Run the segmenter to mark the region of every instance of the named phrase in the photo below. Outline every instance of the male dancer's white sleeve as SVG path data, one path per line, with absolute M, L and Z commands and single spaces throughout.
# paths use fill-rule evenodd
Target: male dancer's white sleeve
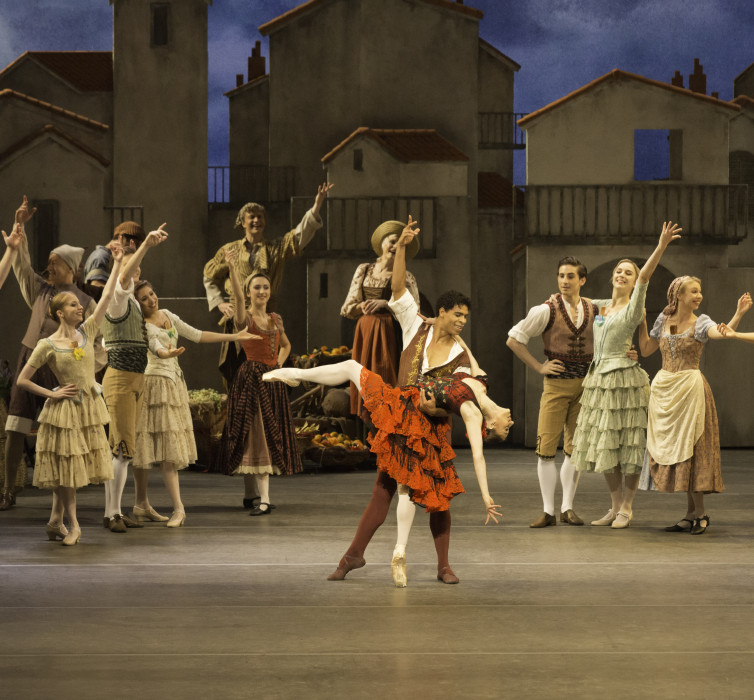
M 526 346 L 530 339 L 541 335 L 545 330 L 550 318 L 550 309 L 549 305 L 545 303 L 531 308 L 526 317 L 514 326 L 508 333 L 510 337 Z

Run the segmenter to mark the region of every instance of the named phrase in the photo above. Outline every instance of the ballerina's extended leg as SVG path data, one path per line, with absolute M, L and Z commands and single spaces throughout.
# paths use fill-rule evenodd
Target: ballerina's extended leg
M 360 388 L 360 378 L 362 365 L 352 359 L 330 365 L 324 365 L 308 369 L 286 368 L 277 369 L 264 373 L 262 377 L 264 381 L 281 381 L 291 386 L 298 386 L 301 381 L 306 381 L 331 386 L 338 386 L 350 381 Z

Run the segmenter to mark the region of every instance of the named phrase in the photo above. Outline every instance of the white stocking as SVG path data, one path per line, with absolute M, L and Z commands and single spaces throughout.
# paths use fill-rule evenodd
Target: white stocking
M 260 503 L 270 504 L 269 491 L 269 474 L 254 474 L 255 484 L 260 497 Z
M 397 533 L 396 550 L 405 553 L 408 539 L 412 525 L 416 508 L 409 496 L 410 491 L 407 486 L 399 484 L 397 487 L 398 500 L 397 513 Z
M 544 459 L 539 456 L 537 469 L 541 493 L 543 501 L 543 510 L 550 515 L 555 515 L 555 493 L 558 480 L 558 474 L 554 459 Z
M 560 471 L 560 478 L 562 489 L 562 501 L 561 512 L 565 512 L 573 508 L 573 503 L 579 479 L 580 473 L 576 469 L 569 456 L 565 455 Z
M 360 377 L 363 366 L 354 360 L 347 360 L 343 362 L 306 369 L 286 368 L 274 370 L 266 374 L 283 378 L 288 378 L 331 386 L 338 386 L 352 380 L 356 386 L 360 387 Z
M 121 500 L 127 477 L 128 466 L 130 459 L 122 456 L 122 454 L 119 450 L 118 456 L 113 456 L 113 465 L 114 479 L 105 482 L 105 493 L 106 497 L 105 516 L 111 518 L 116 515 L 121 513 Z

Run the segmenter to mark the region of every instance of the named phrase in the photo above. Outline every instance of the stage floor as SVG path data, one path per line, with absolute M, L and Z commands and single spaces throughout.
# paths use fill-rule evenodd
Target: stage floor
M 454 500 L 450 560 L 462 583 L 446 586 L 436 580 L 435 555 L 426 515 L 418 510 L 408 549 L 408 588 L 394 589 L 388 567 L 395 536 L 395 505 L 367 551 L 367 565 L 339 583 L 326 580 L 349 543 L 373 485 L 374 471 L 308 474 L 272 480 L 271 497 L 277 508 L 270 516 L 251 518 L 241 509 L 242 483 L 237 479 L 195 472 L 180 475 L 187 518 L 185 527 L 172 531 L 157 523 L 119 535 L 102 528 L 103 487 L 89 487 L 78 492 L 82 542 L 72 548 L 48 541 L 44 532 L 50 505 L 49 493 L 27 488 L 12 511 L 0 514 L 0 694 L 5 698 L 308 698 L 436 697 L 441 698 L 751 698 L 754 694 L 754 483 L 752 450 L 723 451 L 724 493 L 706 498 L 712 525 L 702 537 L 661 531 L 685 514 L 685 494 L 638 493 L 634 507 L 635 519 L 628 530 L 560 525 L 535 531 L 527 526 L 542 510 L 533 451 L 500 448 L 488 451 L 489 487 L 505 513 L 502 524 L 483 527 L 483 508 L 468 450 L 459 450 L 457 466 L 468 493 Z M 583 474 L 574 509 L 587 521 L 603 515 L 610 503 L 603 477 Z M 150 475 L 151 502 L 169 516 L 169 503 L 157 470 Z M 134 503 L 130 476 L 123 506 Z

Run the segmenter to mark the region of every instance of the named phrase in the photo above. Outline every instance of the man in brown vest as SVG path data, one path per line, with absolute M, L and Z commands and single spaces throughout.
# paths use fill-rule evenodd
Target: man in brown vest
M 532 308 L 525 318 L 510 330 L 507 345 L 529 368 L 544 376 L 539 415 L 536 452 L 538 459 L 538 475 L 544 506 L 542 515 L 529 525 L 535 529 L 556 524 L 555 509 L 555 494 L 558 477 L 555 458 L 560 437 L 564 436 L 564 459 L 559 472 L 563 495 L 559 521 L 573 525 L 583 525 L 583 520 L 574 513 L 573 504 L 579 475 L 571 461 L 572 441 L 580 406 L 583 379 L 587 372 L 593 353 L 593 324 L 595 310 L 591 302 L 580 297 L 580 290 L 586 281 L 587 271 L 584 265 L 575 257 L 564 257 L 558 264 L 557 281 L 560 292 L 545 303 Z M 542 334 L 547 361 L 540 363 L 527 348 L 529 339 Z
M 403 351 L 401 355 L 398 374 L 398 386 L 416 385 L 423 375 L 436 377 L 448 375 L 456 371 L 470 371 L 470 361 L 464 349 L 455 340 L 467 321 L 470 307 L 470 299 L 459 292 L 452 291 L 443 293 L 437 301 L 438 316 L 434 324 L 428 324 L 418 314 L 419 309 L 411 294 L 406 293 L 406 248 L 416 244 L 417 223 L 409 217 L 409 221 L 397 243 L 392 279 L 392 296 L 388 305 L 401 326 L 403 338 Z M 350 570 L 365 566 L 364 552 L 376 531 L 384 521 L 397 486 L 396 481 L 378 469 L 377 478 L 370 501 L 363 513 L 353 541 L 328 580 L 342 580 Z M 429 522 L 438 558 L 438 580 L 448 584 L 459 583 L 449 564 L 449 542 L 451 519 L 449 510 L 430 513 Z

